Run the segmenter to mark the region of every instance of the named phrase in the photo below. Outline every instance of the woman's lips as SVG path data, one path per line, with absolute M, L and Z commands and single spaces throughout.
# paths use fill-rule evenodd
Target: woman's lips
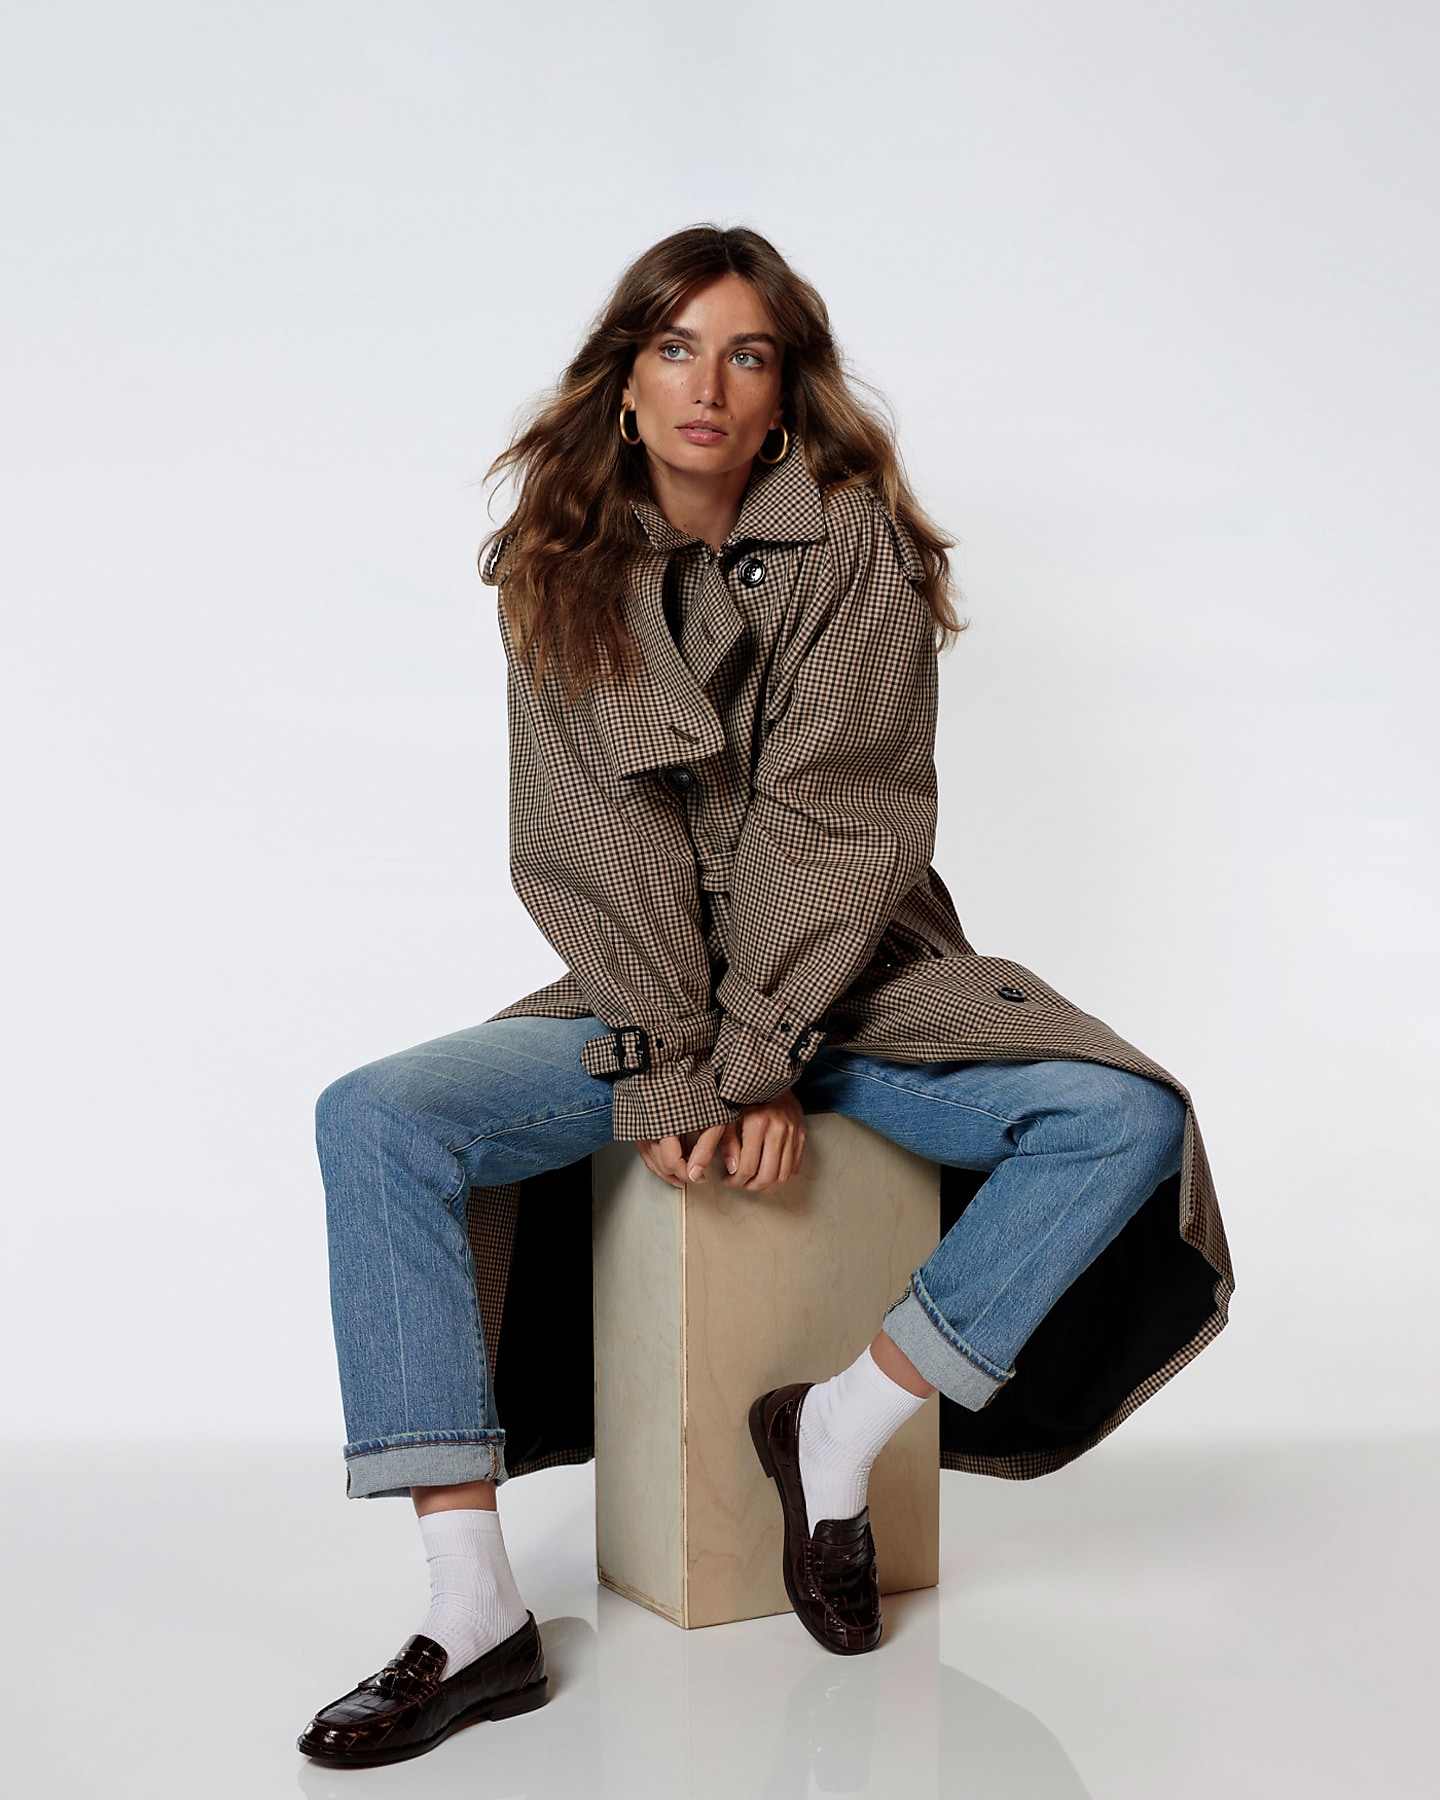
M 690 442 L 700 445 L 714 445 L 723 441 L 728 434 L 717 427 L 700 422 L 691 422 L 676 428 L 680 434 Z

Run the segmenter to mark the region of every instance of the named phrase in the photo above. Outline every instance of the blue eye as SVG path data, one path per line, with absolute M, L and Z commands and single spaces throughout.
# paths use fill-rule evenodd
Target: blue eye
M 736 362 L 743 362 L 743 366 L 761 367 L 764 363 L 757 353 L 745 351 L 736 352 Z
M 686 347 L 680 343 L 671 342 L 660 347 L 660 354 L 663 359 L 670 360 L 678 360 L 686 354 Z M 671 356 L 671 352 L 676 353 Z

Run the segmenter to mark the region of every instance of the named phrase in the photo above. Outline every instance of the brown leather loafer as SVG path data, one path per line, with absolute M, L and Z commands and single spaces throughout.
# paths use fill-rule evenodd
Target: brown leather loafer
M 364 1767 L 396 1762 L 423 1754 L 465 1725 L 481 1720 L 508 1717 L 544 1706 L 549 1694 L 542 1645 L 533 1615 L 527 1615 L 527 1622 L 506 1641 L 445 1680 L 446 1651 L 427 1635 L 413 1635 L 390 1663 L 319 1713 L 297 1742 L 301 1753 L 328 1766 Z
M 805 1383 L 775 1389 L 755 1400 L 749 1415 L 751 1435 L 759 1460 L 779 1490 L 785 1526 L 784 1579 L 790 1602 L 801 1622 L 823 1646 L 839 1654 L 858 1654 L 874 1649 L 882 1636 L 882 1615 L 868 1507 L 848 1521 L 823 1520 L 810 1535 L 799 1465 L 799 1427 L 802 1404 L 811 1384 Z

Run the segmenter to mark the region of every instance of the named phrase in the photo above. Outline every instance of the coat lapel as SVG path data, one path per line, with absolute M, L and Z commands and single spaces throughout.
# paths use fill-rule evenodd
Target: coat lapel
M 638 559 L 625 605 L 625 622 L 639 653 L 639 664 L 617 680 L 598 682 L 591 691 L 597 719 L 608 738 L 621 777 L 630 777 L 715 756 L 724 749 L 724 731 L 718 714 L 678 650 L 665 619 L 663 585 L 667 553 L 654 550 Z
M 712 561 L 686 610 L 681 646 L 682 659 L 697 685 L 703 689 L 721 663 L 745 632 L 745 622 L 727 587 L 719 566 Z
M 745 622 L 722 573 L 750 546 L 815 542 L 825 538 L 825 521 L 820 492 L 796 449 L 782 464 L 760 469 L 747 492 L 738 519 L 718 562 L 712 563 L 686 614 L 683 652 L 674 642 L 664 611 L 664 578 L 670 555 L 681 549 L 693 550 L 697 541 L 676 528 L 652 501 L 634 507 L 649 547 L 638 556 L 625 604 L 625 622 L 639 653 L 639 665 L 619 680 L 598 683 L 592 691 L 596 717 L 608 737 L 619 773 L 626 778 L 718 755 L 724 749 L 724 727 L 704 690 L 707 682 L 744 633 Z
M 751 545 L 817 542 L 826 536 L 821 494 L 796 448 L 783 464 L 760 468 L 747 491 L 737 523 L 687 609 L 683 648 L 677 647 L 665 617 L 664 582 L 668 561 L 675 551 L 696 549 L 697 540 L 676 528 L 653 502 L 643 500 L 633 508 L 650 547 L 637 561 L 625 609 L 627 626 L 643 663 L 621 681 L 600 684 L 595 691 L 595 710 L 609 737 L 619 772 L 627 777 L 716 755 L 724 748 L 723 725 L 703 689 L 745 631 L 745 620 L 730 592 L 723 572 Z

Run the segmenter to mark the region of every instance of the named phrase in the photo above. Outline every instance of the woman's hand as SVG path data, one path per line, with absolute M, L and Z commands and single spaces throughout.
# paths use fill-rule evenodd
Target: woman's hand
M 742 1108 L 738 1119 L 727 1125 L 665 1139 L 637 1141 L 635 1146 L 649 1170 L 678 1189 L 707 1179 L 717 1158 L 725 1170 L 724 1185 L 755 1194 L 770 1192 L 792 1178 L 800 1169 L 806 1138 L 803 1109 L 791 1091 L 770 1101 Z
M 727 1172 L 723 1184 L 751 1193 L 767 1193 L 789 1181 L 800 1169 L 806 1138 L 803 1108 L 791 1090 L 773 1099 L 757 1105 L 743 1107 L 737 1120 L 724 1128 L 719 1153 Z
M 704 1180 L 723 1135 L 735 1128 L 727 1125 L 709 1128 L 703 1132 L 669 1136 L 660 1140 L 636 1140 L 635 1147 L 648 1169 L 671 1185 L 683 1189 L 688 1183 Z

